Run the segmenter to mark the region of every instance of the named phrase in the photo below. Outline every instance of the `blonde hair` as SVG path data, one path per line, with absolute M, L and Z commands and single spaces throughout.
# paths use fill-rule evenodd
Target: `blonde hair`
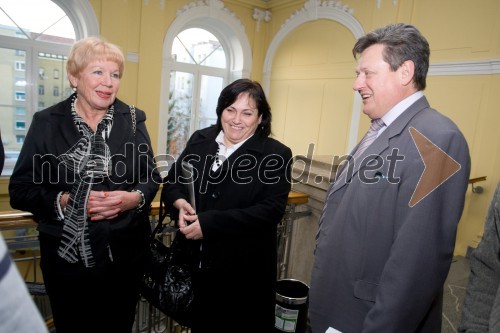
M 89 63 L 97 60 L 112 61 L 118 64 L 119 68 L 119 77 L 122 77 L 124 69 L 124 55 L 117 45 L 109 43 L 102 39 L 97 37 L 87 37 L 76 42 L 72 47 L 68 56 L 67 64 L 66 65 L 67 73 L 77 77 L 81 70 L 87 67 Z M 71 82 L 70 83 L 71 87 L 74 88 Z

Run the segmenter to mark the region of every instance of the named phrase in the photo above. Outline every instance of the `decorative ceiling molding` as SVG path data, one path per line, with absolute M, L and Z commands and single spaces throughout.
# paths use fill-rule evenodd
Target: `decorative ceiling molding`
M 257 26 L 256 28 L 257 32 L 260 31 L 260 22 L 262 21 L 269 22 L 271 19 L 272 14 L 271 13 L 269 10 L 263 10 L 258 8 L 254 8 L 253 19 L 257 21 Z
M 324 0 L 309 0 L 305 2 L 304 7 L 298 10 L 294 13 L 285 21 L 281 27 L 283 30 L 288 25 L 298 20 L 304 20 L 308 21 L 322 18 L 326 18 L 322 14 L 328 15 L 325 12 L 333 10 L 343 12 L 348 15 L 353 16 L 354 10 L 347 5 L 342 4 L 340 1 Z
M 245 28 L 241 22 L 232 11 L 225 7 L 223 2 L 219 0 L 197 0 L 199 1 L 194 1 L 187 4 L 176 11 L 176 16 L 182 15 L 185 11 L 191 11 L 199 9 L 205 13 L 208 13 L 208 16 L 216 18 L 220 16 L 222 12 L 223 13 L 230 16 L 243 28 Z

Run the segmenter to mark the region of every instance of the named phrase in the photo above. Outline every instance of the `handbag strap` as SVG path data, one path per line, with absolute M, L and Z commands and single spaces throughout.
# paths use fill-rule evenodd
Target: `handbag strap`
M 136 117 L 136 110 L 134 105 L 129 105 L 131 117 L 132 119 L 132 129 L 135 136 L 136 130 L 136 126 L 137 122 Z
M 162 231 L 163 227 L 163 222 L 162 220 L 158 220 L 158 221 L 150 236 L 152 241 L 154 238 L 155 240 L 156 235 Z

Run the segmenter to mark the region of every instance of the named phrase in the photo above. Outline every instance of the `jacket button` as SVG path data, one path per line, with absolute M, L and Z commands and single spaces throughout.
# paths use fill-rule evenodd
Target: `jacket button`
M 219 197 L 220 193 L 219 192 L 215 192 L 213 193 L 212 194 L 212 198 L 217 199 Z

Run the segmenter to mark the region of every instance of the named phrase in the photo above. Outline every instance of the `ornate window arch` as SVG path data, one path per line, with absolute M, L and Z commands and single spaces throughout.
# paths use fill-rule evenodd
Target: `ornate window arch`
M 173 77 L 175 72 L 180 71 L 192 73 L 192 99 L 187 111 L 193 115 L 192 119 L 195 119 L 201 105 L 203 92 L 202 76 L 216 77 L 220 78 L 217 88 L 210 92 L 210 98 L 217 100 L 220 91 L 224 86 L 238 78 L 249 77 L 252 63 L 252 54 L 250 44 L 247 38 L 242 24 L 231 11 L 224 7 L 223 1 L 215 0 L 206 0 L 189 3 L 178 10 L 175 18 L 166 34 L 163 46 L 162 79 L 160 99 L 159 134 L 158 151 L 175 155 L 179 154 L 179 149 L 171 149 L 171 141 L 167 130 L 173 119 L 171 111 L 177 101 L 174 96 L 176 89 Z M 223 70 L 201 65 L 188 65 L 178 62 L 173 55 L 173 45 L 178 35 L 182 32 L 193 28 L 205 30 L 214 35 L 224 50 L 226 65 Z M 187 129 L 176 146 L 182 147 L 186 139 L 196 130 L 208 124 L 192 121 L 188 131 Z M 215 105 L 213 111 L 215 115 Z
M 75 32 L 76 40 L 90 36 L 99 36 L 99 25 L 93 9 L 90 4 L 88 0 L 51 0 L 56 4 L 65 12 L 73 25 Z
M 273 61 L 277 50 L 282 42 L 288 34 L 299 26 L 305 23 L 322 19 L 334 20 L 343 25 L 352 32 L 356 39 L 364 35 L 364 31 L 361 25 L 353 15 L 353 10 L 339 1 L 326 1 L 308 0 L 301 9 L 292 14 L 283 24 L 280 29 L 271 42 L 266 55 L 263 68 L 263 86 L 266 92 L 269 93 L 272 67 Z M 346 151 L 350 151 L 355 145 L 357 141 L 358 126 L 361 114 L 361 99 L 358 94 L 353 94 L 353 106 L 350 125 L 348 142 Z

